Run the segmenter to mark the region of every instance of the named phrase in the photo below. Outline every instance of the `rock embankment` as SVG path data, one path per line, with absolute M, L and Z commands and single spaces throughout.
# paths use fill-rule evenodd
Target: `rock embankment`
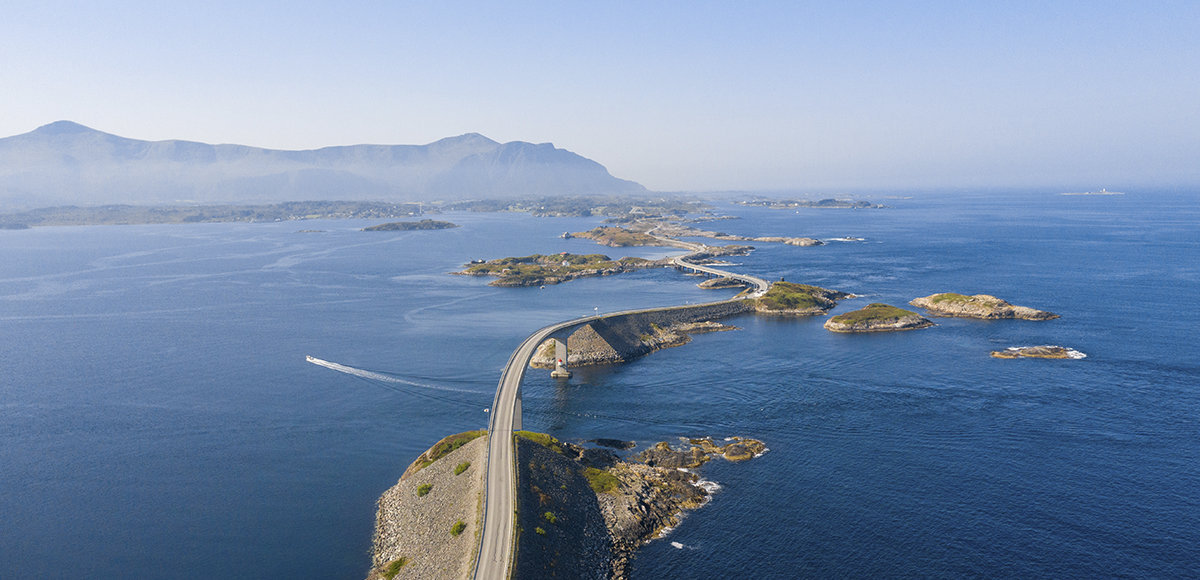
M 640 313 L 606 317 L 579 328 L 567 338 L 568 353 L 567 366 L 573 367 L 619 363 L 628 361 L 659 349 L 682 345 L 690 341 L 689 334 L 719 330 L 731 330 L 735 327 L 718 324 L 715 320 L 749 312 L 753 306 L 749 301 L 740 300 L 711 304 L 677 307 Z M 540 346 L 529 364 L 535 368 L 553 368 L 553 349 L 549 341 Z
M 413 462 L 396 485 L 386 491 L 379 500 L 372 554 L 372 567 L 367 575 L 369 580 L 388 578 L 421 578 L 436 579 L 469 578 L 477 546 L 487 437 L 479 436 L 426 464 L 427 458 L 442 454 L 434 452 L 455 436 L 443 440 Z M 459 521 L 464 524 L 454 533 Z
M 901 309 L 883 303 L 875 303 L 858 310 L 838 315 L 831 318 L 824 324 L 824 328 L 834 332 L 852 333 L 897 331 L 917 329 L 933 326 L 932 322 L 913 312 Z
M 607 449 L 587 449 L 535 433 L 539 443 L 518 438 L 518 466 L 522 492 L 518 519 L 521 532 L 515 577 L 627 578 L 630 562 L 640 547 L 680 521 L 686 512 L 704 505 L 711 495 L 694 469 L 718 455 L 736 461 L 757 456 L 766 450 L 764 443 L 750 439 L 734 438 L 724 445 L 716 445 L 711 438 L 689 440 L 677 449 L 664 441 L 624 461 Z
M 1003 319 L 1048 320 L 1058 318 L 1060 315 L 1023 306 L 1015 306 L 1006 301 L 991 295 L 979 294 L 970 296 L 954 293 L 940 293 L 914 299 L 909 304 L 926 309 L 932 316 L 959 317 L 983 319 Z

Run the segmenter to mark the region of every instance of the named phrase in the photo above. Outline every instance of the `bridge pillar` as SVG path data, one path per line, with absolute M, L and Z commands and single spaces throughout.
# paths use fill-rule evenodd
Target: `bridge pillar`
M 571 372 L 566 367 L 566 363 L 568 356 L 567 344 L 563 341 L 558 339 L 554 339 L 555 347 L 555 368 L 551 373 L 551 378 L 561 378 L 565 379 L 571 377 Z

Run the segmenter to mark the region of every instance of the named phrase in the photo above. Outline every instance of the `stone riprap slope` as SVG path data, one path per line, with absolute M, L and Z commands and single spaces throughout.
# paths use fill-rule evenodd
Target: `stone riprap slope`
M 970 296 L 956 293 L 940 293 L 914 299 L 909 304 L 925 309 L 933 316 L 974 318 L 983 319 L 1005 319 L 1048 320 L 1058 318 L 1060 315 L 1023 306 L 1015 306 L 1004 300 L 991 295 L 979 294 Z
M 395 578 L 449 579 L 470 577 L 478 541 L 487 437 L 481 435 L 422 468 L 417 469 L 426 455 L 422 455 L 405 473 L 397 484 L 385 492 L 379 500 L 370 579 L 388 578 L 389 566 L 396 570 Z M 459 520 L 466 525 L 457 536 L 450 532 Z M 455 469 L 465 461 L 471 465 L 456 476 Z M 403 566 L 395 566 L 395 561 L 404 559 Z M 420 495 L 422 487 L 429 485 L 424 495 Z
M 631 360 L 659 349 L 685 344 L 689 341 L 688 334 L 730 329 L 731 328 L 710 322 L 715 320 L 749 312 L 754 307 L 750 301 L 743 300 L 704 305 L 677 307 L 647 312 L 607 317 L 584 326 L 570 335 L 567 340 L 569 356 L 567 362 L 568 367 L 610 364 Z M 552 340 L 541 346 L 529 365 L 536 368 L 553 368 Z

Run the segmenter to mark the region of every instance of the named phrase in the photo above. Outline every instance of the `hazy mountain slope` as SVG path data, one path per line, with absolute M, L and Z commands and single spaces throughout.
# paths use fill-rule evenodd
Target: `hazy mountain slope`
M 100 132 L 69 121 L 57 121 L 26 134 L 0 139 L 0 209 L 68 204 L 85 205 L 116 203 L 233 202 L 259 203 L 309 199 L 374 200 L 397 201 L 428 199 L 502 197 L 522 195 L 633 193 L 646 191 L 641 185 L 612 177 L 602 165 L 552 145 L 515 142 L 501 144 L 474 133 L 440 140 L 426 145 L 355 145 L 296 151 L 266 149 L 239 145 L 216 145 L 187 141 L 142 141 Z

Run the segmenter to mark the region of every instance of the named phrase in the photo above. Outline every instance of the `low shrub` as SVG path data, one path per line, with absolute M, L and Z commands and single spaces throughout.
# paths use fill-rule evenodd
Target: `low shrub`
M 460 535 L 466 528 L 466 524 L 462 520 L 458 520 L 452 527 L 450 531 L 451 535 L 456 536 Z
M 419 485 L 417 489 L 417 493 L 418 497 L 422 497 L 428 494 L 432 490 L 433 485 L 429 483 Z

